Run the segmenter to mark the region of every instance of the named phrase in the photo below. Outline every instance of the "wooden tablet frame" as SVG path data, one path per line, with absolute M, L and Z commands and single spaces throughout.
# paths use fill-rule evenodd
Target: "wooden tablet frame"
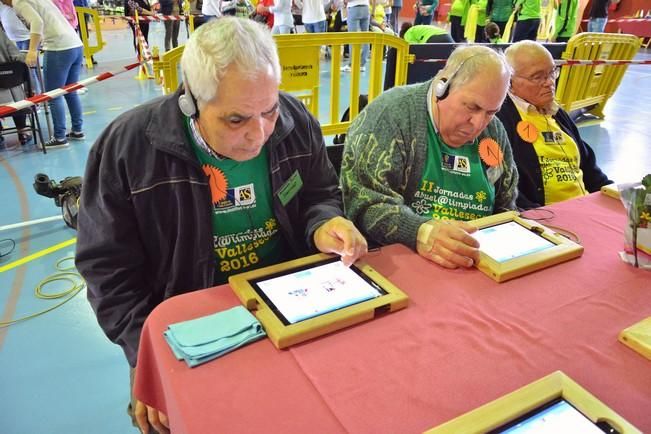
M 642 434 L 639 430 L 562 372 L 557 371 L 549 375 L 441 425 L 425 432 L 429 434 L 484 433 L 503 426 L 557 398 L 563 398 L 594 423 L 606 421 L 622 434 Z
M 506 223 L 513 221 L 530 230 L 554 244 L 555 246 L 508 260 L 503 262 L 499 262 L 482 252 L 480 246 L 480 260 L 476 267 L 497 282 L 502 282 L 554 265 L 579 257 L 583 254 L 583 246 L 553 232 L 548 228 L 536 222 L 522 218 L 515 210 L 481 218 L 467 222 L 479 229 Z
M 601 187 L 600 190 L 601 193 L 609 197 L 620 200 L 620 193 L 617 184 L 608 184 Z
M 408 296 L 369 265 L 361 261 L 357 261 L 355 265 L 362 273 L 373 281 L 384 290 L 386 294 L 311 318 L 287 325 L 283 323 L 273 310 L 257 292 L 250 282 L 264 277 L 317 263 L 335 257 L 327 254 L 317 254 L 247 272 L 229 277 L 229 284 L 244 306 L 255 315 L 263 326 L 269 338 L 279 350 L 301 342 L 371 319 L 384 312 L 392 312 L 406 307 L 408 303 Z

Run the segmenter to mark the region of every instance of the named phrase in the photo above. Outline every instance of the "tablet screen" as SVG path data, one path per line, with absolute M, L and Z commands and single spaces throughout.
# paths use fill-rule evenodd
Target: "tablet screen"
M 490 433 L 527 434 L 548 434 L 565 433 L 588 434 L 603 434 L 603 431 L 584 415 L 568 402 L 560 398 L 536 409 L 506 426 L 498 428 Z
M 501 263 L 512 259 L 543 250 L 555 246 L 555 244 L 545 238 L 514 221 L 504 223 L 480 229 L 471 235 L 480 242 L 480 250 L 496 261 Z
M 271 308 L 285 325 L 292 324 L 387 294 L 383 289 L 354 266 L 345 267 L 339 258 L 332 258 L 324 261 L 257 279 L 250 282 L 252 286 Z

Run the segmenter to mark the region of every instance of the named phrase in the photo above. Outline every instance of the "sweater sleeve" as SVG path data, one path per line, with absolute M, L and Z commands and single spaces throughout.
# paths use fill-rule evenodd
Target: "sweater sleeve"
M 347 134 L 342 166 L 341 179 L 345 206 L 347 215 L 368 238 L 380 244 L 402 243 L 415 250 L 418 229 L 428 218 L 416 215 L 405 201 L 404 196 L 411 178 L 420 175 L 415 167 L 422 167 L 423 161 L 418 162 L 416 148 L 418 144 L 408 125 L 398 125 L 396 113 L 391 111 L 387 102 L 390 98 L 379 96 L 383 103 L 378 100 L 366 107 L 353 122 Z M 395 110 L 401 104 L 391 103 Z M 392 96 L 401 97 L 393 91 Z

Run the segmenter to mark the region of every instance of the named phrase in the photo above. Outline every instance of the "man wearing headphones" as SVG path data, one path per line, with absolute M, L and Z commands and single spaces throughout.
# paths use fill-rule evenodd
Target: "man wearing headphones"
M 428 259 L 448 268 L 468 267 L 478 260 L 478 243 L 470 234 L 474 229 L 464 221 L 515 208 L 517 177 L 506 132 L 495 116 L 506 96 L 511 70 L 501 54 L 482 46 L 463 46 L 455 50 L 442 70 L 429 82 L 391 89 L 372 101 L 353 122 L 347 134 L 341 174 L 345 205 L 348 216 L 370 240 L 381 244 L 400 243 L 407 245 Z
M 158 304 L 171 296 L 224 283 L 230 275 L 310 254 L 317 251 L 339 254 L 347 266 L 367 252 L 366 241 L 349 220 L 344 219 L 336 172 L 328 160 L 319 124 L 300 101 L 279 91 L 280 66 L 273 37 L 266 28 L 252 20 L 226 17 L 202 25 L 187 41 L 181 63 L 185 86 L 175 93 L 137 107 L 114 120 L 99 137 L 89 155 L 81 200 L 76 265 L 88 284 L 88 298 L 107 337 L 122 347 L 132 368 L 136 366 L 140 334 L 145 319 Z M 159 432 L 168 432 L 166 415 L 134 399 L 131 404 L 139 427 L 146 433 L 150 424 Z
M 604 185 L 612 183 L 597 165 L 595 154 L 588 144 L 583 141 L 576 126 L 568 114 L 554 102 L 556 81 L 559 72 L 551 55 L 546 48 L 537 42 L 526 40 L 512 44 L 504 53 L 514 72 L 509 95 L 497 116 L 502 122 L 509 137 L 519 174 L 517 206 L 527 209 L 557 202 L 599 190 Z

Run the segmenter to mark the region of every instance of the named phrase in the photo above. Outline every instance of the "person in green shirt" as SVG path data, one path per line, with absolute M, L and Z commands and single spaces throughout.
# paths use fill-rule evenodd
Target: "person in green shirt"
M 453 43 L 454 41 L 446 30 L 433 25 L 415 25 L 413 26 L 407 22 L 402 24 L 399 36 L 401 37 L 410 44 L 433 43 Z
M 499 28 L 499 33 L 504 35 L 505 28 L 508 21 L 513 11 L 513 0 L 488 0 L 487 5 L 487 14 L 490 20 L 496 24 Z
M 575 34 L 577 16 L 578 0 L 561 0 L 558 5 L 554 39 L 555 42 L 566 42 Z
M 484 29 L 485 29 L 487 14 L 487 4 L 488 0 L 472 0 L 472 4 L 477 5 L 478 9 L 478 14 L 476 27 L 475 40 L 476 43 L 488 42 L 487 38 L 486 40 Z
M 494 116 L 506 97 L 512 72 L 502 54 L 482 45 L 465 45 L 455 49 L 444 68 L 430 81 L 388 90 L 372 101 L 352 123 L 346 138 L 341 174 L 342 191 L 347 215 L 370 240 L 380 244 L 402 243 L 429 260 L 447 268 L 470 267 L 478 260 L 478 242 L 470 235 L 475 229 L 466 221 L 515 208 L 518 177 L 505 129 Z
M 448 17 L 451 27 L 451 35 L 454 41 L 460 43 L 465 42 L 464 29 L 464 25 L 465 21 L 464 17 L 467 13 L 469 6 L 469 0 L 453 0 L 449 13 L 449 17 Z
M 513 37 L 513 42 L 515 42 L 526 39 L 536 41 L 538 30 L 541 20 L 541 9 L 540 0 L 516 0 L 515 5 L 515 10 L 518 15 Z

